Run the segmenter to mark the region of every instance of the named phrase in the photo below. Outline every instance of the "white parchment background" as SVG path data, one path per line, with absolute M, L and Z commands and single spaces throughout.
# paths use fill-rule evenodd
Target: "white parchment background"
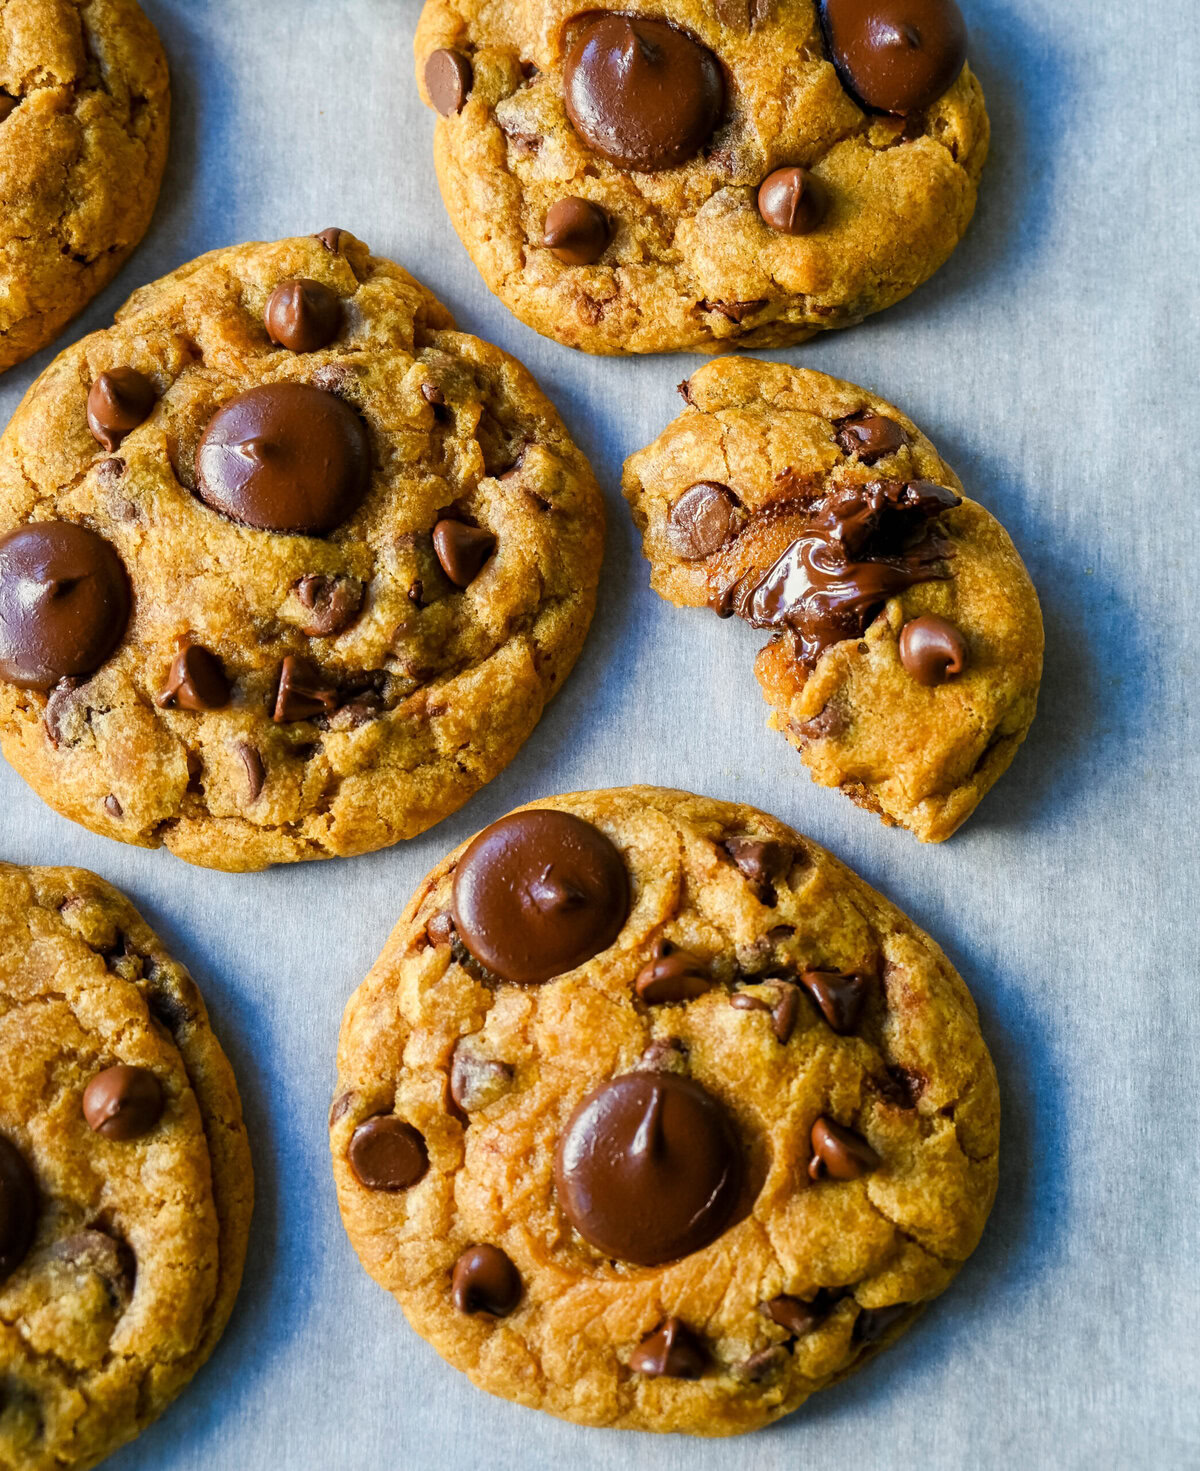
M 86 864 L 125 889 L 198 978 L 238 1074 L 255 1152 L 259 1201 L 245 1284 L 232 1325 L 211 1363 L 156 1427 L 110 1463 L 114 1471 L 391 1471 L 647 1468 L 652 1471 L 812 1468 L 1200 1467 L 1196 826 L 1198 465 L 1197 331 L 1199 46 L 1195 0 L 962 0 L 995 130 L 977 221 L 947 269 L 897 310 L 783 356 L 861 382 L 905 408 L 1014 536 L 1041 594 L 1049 640 L 1041 713 L 1015 766 L 960 836 L 926 848 L 814 785 L 784 739 L 767 731 L 751 664 L 755 635 L 654 597 L 618 490 L 620 463 L 680 410 L 674 390 L 693 360 L 590 360 L 533 335 L 488 296 L 447 223 L 432 174 L 431 117 L 416 100 L 410 49 L 419 0 L 143 0 L 165 39 L 173 71 L 176 125 L 167 182 L 151 234 L 115 284 L 64 337 L 104 325 L 127 292 L 208 248 L 344 225 L 408 267 L 452 307 L 461 325 L 512 350 L 532 368 L 591 458 L 609 498 L 610 534 L 599 614 L 578 670 L 510 770 L 425 838 L 374 856 L 233 878 L 94 837 L 49 813 L 7 768 L 0 770 L 0 852 L 17 862 Z M 1005 1113 L 1000 1196 L 983 1244 L 954 1287 L 892 1353 L 773 1430 L 724 1444 L 584 1431 L 488 1398 L 441 1362 L 358 1266 L 338 1222 L 327 1156 L 325 1121 L 339 1015 L 421 875 L 452 845 L 523 799 L 632 781 L 679 785 L 764 806 L 833 849 L 936 936 L 972 986 L 1001 1075 Z M 4 420 L 51 353 L 0 378 Z

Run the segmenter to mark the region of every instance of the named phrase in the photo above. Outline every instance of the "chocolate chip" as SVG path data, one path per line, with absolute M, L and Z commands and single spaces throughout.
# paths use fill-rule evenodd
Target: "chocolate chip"
M 451 415 L 446 403 L 444 391 L 438 386 L 432 383 L 426 382 L 421 384 L 420 391 L 423 399 L 432 409 L 435 421 L 444 423 L 450 419 Z
M 702 961 L 688 952 L 660 947 L 660 954 L 640 971 L 635 980 L 635 990 L 640 1000 L 649 1005 L 679 1002 L 692 999 L 710 990 L 714 984 L 713 978 Z
M 760 184 L 757 199 L 760 216 L 770 228 L 780 233 L 797 236 L 809 233 L 820 224 L 827 210 L 828 197 L 824 186 L 810 171 L 800 166 L 786 166 L 775 170 Z
M 549 809 L 532 809 L 508 815 L 475 837 L 457 866 L 453 891 L 453 916 L 457 931 L 468 952 L 493 975 L 517 983 L 542 983 L 579 965 L 611 944 L 624 924 L 629 908 L 629 880 L 621 854 L 599 829 L 572 814 Z
M 272 342 L 297 354 L 315 352 L 327 346 L 337 335 L 341 322 L 342 311 L 340 300 L 332 290 L 321 282 L 306 278 L 296 278 L 280 282 L 270 294 L 264 312 L 264 325 Z
M 99 374 L 91 386 L 87 400 L 87 420 L 92 436 L 108 451 L 116 450 L 128 433 L 145 421 L 153 410 L 157 397 L 153 384 L 143 374 L 129 367 L 119 367 Z
M 244 765 L 248 791 L 247 801 L 252 804 L 257 800 L 265 784 L 266 774 L 262 757 L 256 748 L 245 742 L 239 742 L 236 749 Z
M 468 586 L 478 574 L 496 547 L 496 537 L 484 530 L 449 518 L 437 521 L 432 533 L 433 547 L 439 563 L 449 580 L 460 588 Z
M 557 259 L 569 265 L 588 265 L 599 259 L 608 245 L 610 234 L 608 217 L 600 207 L 591 201 L 575 196 L 568 196 L 552 204 L 545 215 L 543 243 Z
M 877 1092 L 889 1103 L 897 1107 L 910 1110 L 915 1108 L 927 1084 L 927 1079 L 921 1073 L 896 1065 L 888 1065 L 883 1076 L 870 1079 Z
M 774 1322 L 796 1337 L 802 1337 L 811 1332 L 827 1318 L 836 1300 L 829 1294 L 822 1291 L 810 1302 L 790 1295 L 780 1295 L 762 1304 L 762 1311 Z
M 153 962 L 149 962 L 149 983 L 146 990 L 146 999 L 151 1015 L 165 1027 L 172 1036 L 176 1036 L 195 1019 L 195 1009 L 193 998 L 196 994 L 194 986 L 186 975 L 182 978 L 163 971 Z
M 696 1082 L 668 1072 L 635 1071 L 602 1084 L 579 1103 L 559 1141 L 553 1170 L 560 1207 L 580 1235 L 607 1256 L 652 1267 L 687 1255 L 714 1241 L 725 1230 L 736 1203 L 742 1176 L 742 1150 L 725 1106 Z
M 307 384 L 279 382 L 256 387 L 234 396 L 219 409 L 208 424 L 196 454 L 199 496 L 211 507 L 250 527 L 277 532 L 323 534 L 349 518 L 366 492 L 371 472 L 370 442 L 363 422 L 353 409 L 332 394 Z
M 91 674 L 109 658 L 123 638 L 130 611 L 130 588 L 123 564 L 110 543 L 85 527 L 64 521 L 43 521 L 20 526 L 0 538 L 0 677 L 25 688 L 47 690 L 64 678 Z
M 429 941 L 436 946 L 448 944 L 453 936 L 454 930 L 452 916 L 447 912 L 441 912 L 430 919 L 426 927 L 426 934 Z
M 705 481 L 694 484 L 673 504 L 668 518 L 667 531 L 668 541 L 673 552 L 684 560 L 694 561 L 708 557 L 725 545 L 735 531 L 736 515 L 736 499 L 728 487 L 718 483 Z
M 455 1049 L 451 1069 L 450 1092 L 455 1103 L 466 1115 L 488 1106 L 510 1090 L 513 1078 L 513 1068 L 509 1064 L 492 1059 L 481 1058 L 460 1043 Z
M 103 1284 L 111 1307 L 118 1315 L 126 1310 L 132 1298 L 136 1274 L 136 1261 L 130 1246 L 99 1229 L 85 1229 L 58 1240 L 50 1255 L 50 1260 L 73 1274 L 98 1278 Z
M 736 836 L 725 840 L 721 846 L 754 889 L 761 902 L 772 906 L 775 901 L 774 885 L 789 872 L 795 857 L 794 850 L 775 840 Z
M 840 1036 L 854 1032 L 862 1015 L 871 981 L 868 975 L 861 973 L 841 973 L 825 971 L 807 970 L 801 975 L 801 983 L 814 1001 L 832 1030 Z
M 787 1351 L 782 1345 L 773 1344 L 756 1351 L 738 1365 L 735 1371 L 739 1379 L 749 1383 L 759 1383 L 782 1370 L 788 1359 Z
M 667 1318 L 660 1326 L 642 1340 L 631 1356 L 629 1366 L 632 1371 L 650 1377 L 668 1377 L 693 1380 L 701 1377 L 709 1359 L 702 1342 L 678 1317 Z
M 808 1167 L 808 1175 L 815 1181 L 828 1177 L 844 1181 L 856 1179 L 874 1170 L 881 1162 L 879 1156 L 862 1136 L 822 1115 L 813 1124 L 810 1137 L 814 1153 Z
M 32 1173 L 21 1154 L 7 1138 L 0 1134 L 0 1283 L 14 1272 L 26 1255 L 32 1242 L 39 1213 L 38 1191 Z
M 416 1184 L 428 1170 L 428 1154 L 424 1139 L 412 1125 L 393 1115 L 381 1115 L 366 1120 L 355 1129 L 348 1148 L 348 1158 L 352 1171 L 363 1186 L 371 1191 L 403 1191 Z
M 921 685 L 931 687 L 945 683 L 961 674 L 968 665 L 967 641 L 955 625 L 937 615 L 924 615 L 905 623 L 898 642 L 901 662 L 906 671 Z
M 719 121 L 724 103 L 724 85 L 720 65 L 713 53 L 683 32 L 657 19 L 606 14 L 588 20 L 569 49 L 564 72 L 565 106 L 572 125 L 587 145 L 620 167 L 647 172 L 673 168 L 699 153 Z
M 127 467 L 124 459 L 115 456 L 111 456 L 98 463 L 95 467 L 95 474 L 100 484 L 106 488 L 112 488 L 121 480 Z M 128 503 L 128 513 L 123 519 L 136 519 L 136 507 Z
M 277 723 L 287 723 L 311 719 L 332 713 L 337 707 L 338 697 L 336 690 L 324 686 L 312 665 L 301 657 L 288 655 L 282 660 L 272 710 L 272 719 Z
M 363 585 L 354 578 L 309 574 L 299 580 L 296 586 L 297 598 L 310 615 L 301 625 L 302 632 L 311 637 L 329 637 L 341 632 L 355 620 L 361 606 L 363 595 Z
M 449 49 L 438 49 L 431 53 L 426 62 L 424 70 L 425 85 L 435 108 L 444 118 L 460 113 L 469 95 L 473 81 L 473 69 L 470 61 L 463 53 Z
M 82 1109 L 89 1127 L 109 1140 L 127 1142 L 144 1136 L 154 1129 L 162 1115 L 164 1107 L 163 1090 L 156 1075 L 145 1068 L 119 1064 L 99 1072 L 88 1083 L 82 1096 Z
M 340 1094 L 332 1101 L 327 1122 L 331 1128 L 349 1111 L 355 1099 L 356 1095 L 353 1089 Z
M 337 227 L 329 227 L 316 234 L 314 238 L 318 240 L 327 251 L 336 254 L 340 252 L 343 231 Z
M 868 411 L 864 411 L 840 422 L 835 435 L 837 443 L 846 455 L 857 457 L 863 464 L 872 465 L 878 460 L 899 451 L 909 443 L 907 432 L 895 420 Z
M 843 85 L 869 110 L 903 115 L 933 103 L 951 86 L 962 70 L 966 58 L 967 30 L 956 0 L 821 0 L 820 13 L 826 44 Z
M 738 301 L 729 301 L 722 299 L 706 299 L 700 302 L 700 310 L 718 313 L 732 323 L 740 325 L 746 317 L 766 304 L 766 299 L 757 299 Z
M 230 687 L 220 658 L 201 645 L 185 642 L 172 662 L 165 687 L 155 701 L 163 709 L 177 704 L 180 708 L 196 711 L 219 710 L 229 703 Z
M 110 793 L 104 800 L 104 808 L 108 815 L 115 819 L 120 819 L 123 815 L 123 809 L 121 804 L 115 795 Z
M 760 1010 L 768 1013 L 771 1017 L 774 1034 L 780 1043 L 786 1044 L 793 1033 L 799 1010 L 799 1000 L 797 988 L 789 982 L 778 980 L 774 982 L 774 995 L 770 1001 L 749 992 L 739 992 L 730 997 L 730 1005 L 735 1009 L 747 1011 Z
M 688 1053 L 687 1045 L 678 1038 L 673 1037 L 662 1039 L 656 1039 L 645 1048 L 636 1065 L 636 1071 L 665 1071 L 680 1074 L 686 1072 Z
M 459 1256 L 452 1271 L 451 1296 L 455 1307 L 465 1314 L 487 1313 L 497 1317 L 508 1316 L 519 1304 L 523 1289 L 519 1272 L 507 1254 L 494 1245 L 480 1244 L 469 1248 Z
M 877 1342 L 908 1312 L 913 1305 L 909 1303 L 899 1303 L 871 1309 L 863 1308 L 855 1319 L 853 1331 L 853 1341 L 866 1344 Z
M 73 733 L 67 728 L 76 724 L 71 718 L 78 702 L 77 698 L 80 682 L 73 678 L 64 678 L 57 683 L 48 697 L 43 719 L 49 739 L 56 749 L 63 744 L 73 744 Z

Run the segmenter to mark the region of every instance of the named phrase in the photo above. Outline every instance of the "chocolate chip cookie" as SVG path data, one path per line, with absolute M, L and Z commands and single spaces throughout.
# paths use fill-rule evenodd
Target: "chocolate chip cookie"
M 169 88 L 166 61 L 154 28 L 133 0 L 5 0 L 0 6 L 0 199 L 0 371 L 13 366 L 52 340 L 72 317 L 111 280 L 146 231 L 156 203 L 166 158 L 169 124 Z
M 457 808 L 515 755 L 578 656 L 592 613 L 603 547 L 603 503 L 589 467 L 528 372 L 501 351 L 455 330 L 450 314 L 399 266 L 373 256 L 354 236 L 334 228 L 318 236 L 216 251 L 133 295 L 113 325 L 65 351 L 31 388 L 0 443 L 0 742 L 9 761 L 52 807 L 95 831 L 221 869 L 255 869 L 274 862 L 365 852 L 418 833 Z
M 895 408 L 854 385 L 785 365 L 727 358 L 706 365 L 681 386 L 688 407 L 652 444 L 627 460 L 623 480 L 657 592 L 676 605 L 706 607 L 723 617 L 736 615 L 772 636 L 757 658 L 756 674 L 773 711 L 770 723 L 788 737 L 821 785 L 838 787 L 860 805 L 927 841 L 942 841 L 958 828 L 1010 763 L 1033 721 L 1042 669 L 1043 631 L 1037 596 L 1008 534 L 983 507 L 965 498 L 957 478 L 914 424 Z
M 620 0 L 582 4 L 577 0 L 427 0 L 415 38 L 421 96 L 438 112 L 434 154 L 443 197 L 455 228 L 490 289 L 526 324 L 564 344 L 597 353 L 713 350 L 731 342 L 760 347 L 799 343 L 819 331 L 849 326 L 905 297 L 945 263 L 970 222 L 990 136 L 982 92 L 966 61 L 967 35 L 956 0 Z
M 932 940 L 827 853 L 773 818 L 751 808 L 669 790 L 633 788 L 555 798 L 515 811 L 448 856 L 422 883 L 343 1019 L 330 1140 L 343 1222 L 366 1270 L 398 1299 L 413 1327 L 482 1389 L 587 1425 L 718 1435 L 753 1430 L 789 1412 L 892 1341 L 949 1282 L 978 1241 L 996 1190 L 999 1107 L 996 1079 L 967 989 Z
M 229 1317 L 241 1279 L 253 1199 L 250 1156 L 235 1081 L 193 982 L 122 895 L 86 870 L 0 866 L 0 1465 L 29 1471 L 90 1467 L 145 1428 L 183 1388 L 213 1350 Z

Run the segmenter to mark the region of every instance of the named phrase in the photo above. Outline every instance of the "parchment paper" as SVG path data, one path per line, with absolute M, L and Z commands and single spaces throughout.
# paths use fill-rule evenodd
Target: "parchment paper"
M 780 355 L 867 385 L 906 409 L 1013 535 L 1041 594 L 1049 641 L 1041 713 L 1015 766 L 955 840 L 926 848 L 814 785 L 788 744 L 769 730 L 751 667 L 756 635 L 654 597 L 619 490 L 620 462 L 674 416 L 692 359 L 592 360 L 534 336 L 488 295 L 447 222 L 432 173 L 432 117 L 417 101 L 410 53 L 419 0 L 144 0 L 171 56 L 176 116 L 168 180 L 151 234 L 115 283 L 61 340 L 104 325 L 129 291 L 209 248 L 344 225 L 409 268 L 453 308 L 461 325 L 512 350 L 532 368 L 591 457 L 609 498 L 610 534 L 599 612 L 581 664 L 517 761 L 458 815 L 418 840 L 371 857 L 227 877 L 93 836 L 50 813 L 7 768 L 0 769 L 0 852 L 21 863 L 83 863 L 126 890 L 197 977 L 237 1071 L 255 1150 L 259 1200 L 244 1292 L 214 1359 L 158 1424 L 110 1463 L 114 1471 L 354 1471 L 645 1467 L 649 1471 L 822 1468 L 1200 1467 L 1197 986 L 1197 406 L 1197 21 L 1194 1 L 962 0 L 995 131 L 978 216 L 951 264 L 907 303 L 848 332 Z M 552 792 L 638 782 L 677 785 L 764 806 L 833 849 L 937 937 L 972 987 L 1001 1076 L 1005 1113 L 1000 1197 L 982 1245 L 954 1286 L 893 1351 L 777 1428 L 730 1443 L 588 1431 L 488 1398 L 440 1361 L 357 1264 L 335 1210 L 325 1128 L 339 1016 L 421 875 L 452 845 L 519 802 Z M 4 420 L 54 349 L 0 378 Z

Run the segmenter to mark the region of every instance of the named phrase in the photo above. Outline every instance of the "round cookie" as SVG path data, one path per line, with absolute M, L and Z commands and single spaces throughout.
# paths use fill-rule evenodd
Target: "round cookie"
M 934 942 L 834 858 L 775 819 L 745 806 L 648 787 L 553 797 L 503 819 L 506 858 L 493 869 L 493 906 L 479 908 L 488 875 L 468 870 L 495 827 L 447 857 L 425 878 L 343 1018 L 330 1144 L 344 1226 L 366 1270 L 399 1301 L 413 1327 L 484 1390 L 589 1425 L 717 1435 L 753 1430 L 789 1412 L 892 1340 L 951 1279 L 977 1243 L 996 1191 L 999 1108 L 996 1078 L 968 991 Z M 514 983 L 478 961 L 484 948 L 508 971 L 550 911 L 573 930 L 585 959 L 539 984 Z M 555 819 L 591 828 L 590 851 L 611 853 L 626 870 L 628 889 L 589 890 L 579 848 L 545 833 Z M 406 1141 L 391 1170 L 376 1163 L 380 1130 Z
M 166 61 L 156 31 L 134 0 L 11 0 L 0 8 L 0 196 L 6 204 L 0 224 L 0 372 L 21 361 L 52 340 L 77 312 L 112 280 L 149 225 L 161 183 L 168 143 L 170 96 Z
M 236 1085 L 195 985 L 120 892 L 84 869 L 0 867 L 0 1465 L 32 1471 L 88 1468 L 143 1430 L 183 1388 L 211 1353 L 228 1320 L 240 1284 L 253 1200 L 251 1160 Z
M 754 666 L 777 728 L 785 733 L 821 785 L 838 787 L 860 805 L 928 842 L 949 838 L 1008 767 L 1034 719 L 1045 642 L 1037 595 L 1007 533 L 984 508 L 962 496 L 962 485 L 915 425 L 894 407 L 854 385 L 786 365 L 729 358 L 706 364 L 680 388 L 689 406 L 652 444 L 626 461 L 623 481 L 657 593 L 680 606 L 707 606 L 724 617 L 736 615 L 773 634 Z
M 820 331 L 852 325 L 905 297 L 943 265 L 969 225 L 988 147 L 989 127 L 980 86 L 965 62 L 966 34 L 955 0 L 666 0 L 578 4 L 578 0 L 426 0 L 414 43 L 423 99 L 436 110 L 435 159 L 443 198 L 456 230 L 490 289 L 526 324 L 562 343 L 598 354 L 795 344 Z
M 89 828 L 130 843 L 166 847 L 191 862 L 229 869 L 372 850 L 420 832 L 457 808 L 513 758 L 577 658 L 592 615 L 603 545 L 603 502 L 590 469 L 529 373 L 500 350 L 455 330 L 449 313 L 408 275 L 342 230 L 318 236 L 216 251 L 135 294 L 110 327 L 64 351 L 31 388 L 0 442 L 0 742 L 9 761 L 50 805 Z

